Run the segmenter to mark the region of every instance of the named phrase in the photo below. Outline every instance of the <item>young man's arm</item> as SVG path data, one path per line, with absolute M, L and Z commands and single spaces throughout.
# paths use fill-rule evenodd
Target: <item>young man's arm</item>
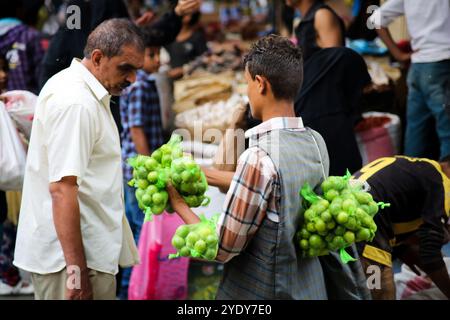
M 269 201 L 276 197 L 280 197 L 275 192 L 273 185 L 274 180 L 276 176 L 276 171 L 269 157 L 259 151 L 254 149 L 243 154 L 240 161 L 234 178 L 232 182 L 224 204 L 225 211 L 219 219 L 217 226 L 217 230 L 219 238 L 219 248 L 216 260 L 222 262 L 226 262 L 244 250 L 246 246 L 258 229 L 266 215 L 268 210 L 274 211 L 275 208 L 269 208 Z M 190 224 L 199 222 L 199 219 L 185 203 L 173 187 L 169 187 L 168 190 L 172 207 L 186 223 Z
M 206 168 L 202 168 L 203 172 L 204 172 L 207 179 L 208 184 L 217 187 L 223 192 L 227 192 L 229 189 L 232 181 L 235 174 L 235 172 L 218 170 L 214 169 Z
M 400 50 L 397 45 L 393 39 L 391 34 L 389 30 L 387 28 L 381 27 L 382 28 L 376 30 L 381 40 L 383 41 L 394 58 L 395 59 L 400 62 L 406 62 L 410 60 L 411 58 L 411 53 L 406 53 Z
M 318 10 L 315 16 L 315 21 L 314 25 L 316 32 L 318 36 L 318 45 L 322 48 L 337 47 L 342 46 L 344 36 L 340 27 L 339 22 L 332 12 L 327 9 Z

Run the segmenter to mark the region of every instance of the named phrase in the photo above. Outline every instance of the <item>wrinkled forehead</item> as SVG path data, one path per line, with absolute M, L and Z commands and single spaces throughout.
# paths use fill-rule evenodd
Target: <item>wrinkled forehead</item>
M 133 46 L 125 46 L 120 50 L 120 54 L 116 56 L 111 58 L 111 62 L 112 62 L 121 68 L 130 69 L 141 69 L 143 66 L 144 56 L 144 52 L 139 50 Z

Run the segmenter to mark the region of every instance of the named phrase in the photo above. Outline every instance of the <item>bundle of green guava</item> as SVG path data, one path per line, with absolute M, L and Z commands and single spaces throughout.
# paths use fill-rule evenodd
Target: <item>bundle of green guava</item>
M 138 201 L 139 207 L 146 214 L 146 221 L 151 219 L 152 215 L 159 215 L 165 211 L 169 212 L 173 212 L 168 201 L 168 194 L 166 190 L 167 184 L 170 181 L 183 197 L 187 204 L 191 207 L 207 206 L 209 203 L 209 198 L 205 195 L 208 185 L 205 177 L 200 167 L 194 160 L 192 156 L 183 154 L 183 150 L 181 145 L 182 137 L 178 135 L 173 134 L 169 142 L 163 145 L 149 156 L 139 155 L 135 157 L 128 159 L 128 164 L 133 167 L 133 178 L 128 184 L 136 188 L 135 196 Z
M 339 251 L 343 262 L 354 261 L 352 257 L 345 252 L 345 248 L 356 242 L 365 241 L 371 242 L 375 234 L 377 227 L 373 219 L 380 209 L 390 205 L 382 202 L 376 203 L 370 193 L 363 191 L 363 183 L 354 180 L 352 185 L 349 181 L 351 176 L 348 172 L 344 177 L 330 176 L 321 185 L 323 196 L 316 195 L 308 184 L 304 185 L 300 192 L 304 200 L 305 210 L 301 216 L 301 227 L 297 234 L 298 241 L 303 257 L 313 257 L 327 255 L 331 251 Z
M 201 221 L 199 223 L 182 225 L 178 227 L 172 239 L 172 244 L 178 253 L 169 255 L 169 259 L 181 257 L 188 257 L 206 260 L 213 260 L 216 258 L 218 249 L 218 236 L 216 232 L 216 228 L 217 220 L 219 215 L 215 215 L 211 219 L 207 219 L 204 215 L 200 215 L 199 217 Z

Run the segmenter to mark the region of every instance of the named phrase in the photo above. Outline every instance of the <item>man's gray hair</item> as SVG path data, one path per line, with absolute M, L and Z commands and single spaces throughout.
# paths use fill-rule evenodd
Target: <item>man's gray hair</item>
M 125 45 L 134 45 L 139 51 L 143 52 L 145 49 L 141 32 L 139 28 L 132 23 L 129 19 L 119 18 L 113 18 L 115 19 L 106 20 L 95 28 L 89 35 L 86 46 L 84 50 L 84 56 L 90 59 L 92 52 L 96 49 L 101 50 L 103 54 L 109 58 L 120 55 L 122 47 Z

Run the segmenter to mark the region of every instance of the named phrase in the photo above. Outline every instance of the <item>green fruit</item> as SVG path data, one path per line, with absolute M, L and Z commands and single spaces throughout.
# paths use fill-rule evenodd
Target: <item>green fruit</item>
M 335 202 L 331 203 L 331 204 L 329 208 L 329 211 L 332 215 L 333 217 L 337 216 L 337 215 L 342 209 L 342 205 L 340 203 L 336 203 Z
M 140 210 L 144 211 L 145 209 L 145 207 L 142 202 L 138 200 L 138 206 L 140 209 Z
M 198 229 L 197 232 L 199 235 L 201 239 L 206 239 L 210 234 L 211 236 L 213 232 L 210 227 L 205 226 Z
M 217 236 L 211 234 L 206 237 L 206 243 L 209 247 L 213 247 L 217 245 L 218 241 Z
M 322 220 L 326 223 L 330 222 L 333 219 L 331 214 L 329 210 L 325 210 L 327 211 L 322 212 L 321 217 Z
M 329 251 L 325 248 L 323 248 L 319 251 L 318 256 L 322 256 L 330 254 L 329 253 Z
M 366 228 L 362 228 L 357 232 L 357 236 L 356 237 L 357 241 L 368 241 L 370 239 L 371 235 L 370 230 Z
M 332 186 L 332 189 L 339 191 L 343 190 L 346 186 L 346 183 L 342 177 L 331 176 L 330 178 L 329 176 L 329 180 Z
M 150 196 L 154 196 L 152 195 L 158 192 L 158 188 L 154 185 L 149 185 L 145 191 L 145 193 L 149 195 Z
M 332 220 L 326 224 L 327 231 L 328 230 L 333 230 L 336 226 L 335 222 Z
M 361 204 L 369 204 L 373 199 L 370 193 L 359 191 L 361 192 L 355 192 L 354 194 L 356 198 L 357 201 Z
M 333 240 L 333 245 L 336 249 L 341 248 L 343 248 L 345 245 L 345 241 L 343 237 L 341 236 L 335 236 Z
M 333 239 L 334 239 L 334 235 L 333 234 L 329 234 L 325 237 L 325 241 L 328 243 L 332 243 Z
M 198 182 L 196 185 L 197 193 L 199 194 L 203 194 L 205 193 L 207 189 L 207 185 L 202 182 Z
M 361 205 L 358 207 L 366 213 L 369 214 L 370 210 L 369 206 L 365 204 Z
M 335 234 L 338 236 L 343 236 L 345 233 L 346 229 L 342 226 L 337 226 L 335 230 Z
M 152 204 L 152 197 L 150 195 L 146 194 L 145 193 L 142 197 L 142 204 L 146 207 L 150 207 Z
M 332 189 L 333 186 L 329 179 L 328 179 L 323 182 L 322 181 L 321 188 L 323 193 L 327 193 L 328 191 Z
M 324 205 L 324 203 L 318 202 L 310 207 L 318 214 L 319 214 L 326 210 L 328 206 Z
M 190 246 L 194 246 L 195 244 L 199 239 L 199 238 L 198 234 L 194 232 L 191 232 L 187 235 L 186 240 L 187 244 Z
M 312 221 L 317 215 L 316 211 L 312 208 L 307 209 L 304 213 L 304 217 L 306 221 Z
M 307 228 L 306 226 L 307 231 L 312 233 L 316 232 L 315 225 L 314 223 L 310 222 L 311 223 L 307 223 Z
M 347 199 L 345 200 L 344 200 L 342 205 L 342 209 L 348 213 L 351 213 L 355 211 L 357 207 L 357 202 L 351 199 Z
M 355 242 L 355 235 L 352 231 L 349 231 L 345 232 L 345 233 L 343 237 L 345 241 L 347 244 L 351 244 Z
M 318 249 L 310 248 L 308 251 L 308 257 L 317 257 L 319 252 L 319 250 Z
M 162 154 L 160 150 L 161 149 L 159 149 L 155 150 L 152 154 L 151 157 L 157 161 L 159 163 L 161 162 Z
M 159 165 L 158 161 L 157 161 L 153 158 L 149 157 L 145 162 L 145 168 L 149 171 L 154 171 Z
M 328 191 L 327 191 L 324 196 L 327 200 L 331 202 L 334 199 L 339 196 L 339 192 L 336 190 L 332 189 Z
M 177 147 L 172 149 L 172 153 L 171 155 L 173 159 L 181 158 L 183 155 L 183 151 L 181 147 Z
M 336 222 L 342 225 L 346 223 L 347 222 L 349 217 L 347 213 L 345 211 L 341 211 L 341 213 L 340 211 L 336 218 Z
M 187 238 L 186 237 L 190 232 L 190 228 L 186 225 L 182 225 L 178 227 L 175 234 L 183 238 Z
M 206 242 L 203 240 L 199 240 L 195 243 L 194 248 L 195 250 L 201 254 L 202 254 L 206 251 L 207 247 Z
M 356 231 L 357 227 L 357 223 L 355 218 L 351 216 L 347 219 L 349 220 L 345 223 L 345 227 L 350 230 L 355 231 Z
M 158 173 L 156 171 L 152 171 L 148 173 L 147 179 L 150 184 L 155 184 L 158 180 Z
M 326 231 L 326 226 L 325 222 L 321 219 L 317 219 L 315 222 L 315 226 L 314 224 L 316 230 L 318 231 L 316 232 L 322 232 Z
M 181 173 L 181 177 L 182 181 L 186 183 L 191 181 L 192 177 L 192 175 L 190 171 L 186 170 L 185 170 Z
M 165 199 L 164 198 L 163 194 L 160 192 L 156 192 L 158 193 L 153 194 L 152 199 L 154 204 L 159 205 L 163 204 Z
M 145 193 L 146 192 L 142 189 L 136 189 L 135 194 L 137 200 L 140 201 L 141 201 L 142 198 Z
M 135 165 L 136 168 L 141 167 L 143 167 L 145 163 L 145 161 L 147 157 L 142 155 L 138 155 L 136 158 Z
M 140 179 L 139 181 L 138 179 L 137 186 L 138 188 L 144 190 L 149 186 L 149 182 L 145 179 Z
M 170 155 L 163 155 L 162 158 L 161 163 L 163 167 L 168 168 L 171 166 L 172 159 Z
M 215 259 L 217 254 L 215 249 L 208 249 L 204 255 L 204 258 L 208 260 L 213 260 Z
M 379 209 L 377 204 L 373 201 L 371 201 L 370 203 L 369 201 L 368 207 L 369 205 L 369 210 L 368 212 L 372 217 L 378 213 Z
M 180 174 L 176 173 L 177 172 L 172 172 L 171 177 L 172 181 L 175 185 L 179 185 L 182 181 Z
M 139 167 L 137 170 L 137 177 L 140 179 L 147 179 L 148 171 L 144 168 L 146 167 Z
M 300 248 L 305 251 L 309 249 L 309 244 L 308 240 L 304 239 L 300 240 Z
M 172 239 L 172 244 L 176 249 L 181 250 L 185 245 L 185 240 L 181 237 L 177 235 L 173 235 L 175 236 Z
M 304 228 L 302 228 L 299 233 L 300 233 L 300 237 L 303 239 L 309 239 L 310 235 L 311 236 L 310 232 Z
M 160 149 L 164 156 L 165 155 L 171 155 L 172 151 L 172 147 L 170 145 L 166 144 L 165 144 L 161 146 Z
M 323 241 L 322 238 L 318 235 L 312 235 L 309 239 L 309 243 L 310 247 L 316 249 L 320 249 L 322 246 Z
M 185 257 L 189 257 L 190 255 L 190 250 L 189 248 L 185 246 L 186 247 L 181 248 L 179 252 L 181 256 Z
M 165 209 L 165 204 L 160 205 L 154 204 L 151 206 L 151 210 L 153 214 L 158 215 L 163 213 Z

